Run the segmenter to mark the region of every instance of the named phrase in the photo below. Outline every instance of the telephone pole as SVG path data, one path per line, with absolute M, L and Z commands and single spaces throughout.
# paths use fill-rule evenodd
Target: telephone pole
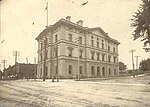
M 57 42 L 57 82 L 59 82 L 59 75 L 58 72 L 59 74 L 58 69 L 58 40 Z
M 28 58 L 26 58 L 27 65 L 27 69 L 26 73 L 27 77 L 27 82 L 28 80 Z
M 37 69 L 36 62 L 36 57 L 34 57 L 34 62 L 35 66 L 34 73 L 34 80 L 36 80 Z
M 134 62 L 133 53 L 137 50 L 133 49 L 128 52 L 132 53 L 132 60 L 133 72 L 133 77 L 135 77 L 134 64 Z
M 15 56 L 15 65 L 17 61 L 17 56 L 19 56 L 19 51 L 13 51 L 13 56 Z

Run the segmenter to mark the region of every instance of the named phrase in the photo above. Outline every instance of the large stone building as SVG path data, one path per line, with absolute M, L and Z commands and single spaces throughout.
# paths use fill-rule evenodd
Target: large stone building
M 52 74 L 53 75 L 55 76 L 58 71 L 59 78 L 71 78 L 76 75 L 80 74 L 80 77 L 94 77 L 113 76 L 117 76 L 119 71 L 118 56 L 118 46 L 120 43 L 116 40 L 112 38 L 109 37 L 107 33 L 106 33 L 99 27 L 93 28 L 83 27 L 83 22 L 84 21 L 80 20 L 76 23 L 71 22 L 71 17 L 67 15 L 66 19 L 61 19 L 53 25 L 47 27 L 40 33 L 36 39 L 38 42 L 38 58 L 37 75 L 38 79 L 43 77 L 43 71 L 45 71 L 45 76 L 48 78 L 52 78 Z M 46 58 L 46 62 L 44 64 L 44 58 Z M 46 70 L 43 69 L 45 68 Z

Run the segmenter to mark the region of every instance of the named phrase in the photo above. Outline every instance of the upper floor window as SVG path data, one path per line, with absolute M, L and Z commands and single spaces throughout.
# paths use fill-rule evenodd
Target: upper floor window
M 72 57 L 72 53 L 73 49 L 72 47 L 68 47 L 68 52 L 69 50 L 68 55 L 70 57 Z
M 94 53 L 96 52 L 92 51 L 91 52 L 91 59 L 94 59 Z
M 56 47 L 54 50 L 54 57 L 58 57 L 58 51 Z
M 111 56 L 109 54 L 108 59 L 109 64 L 111 61 Z
M 115 51 L 115 47 L 113 47 L 113 51 L 115 54 L 116 49 Z
M 110 46 L 108 46 L 108 51 L 110 51 Z
M 58 40 L 58 35 L 55 35 L 55 42 L 59 41 Z
M 91 36 L 91 45 L 94 46 L 94 43 L 93 36 Z
M 102 61 L 105 61 L 105 54 L 102 54 Z
M 69 41 L 72 41 L 72 34 L 69 34 Z
M 79 43 L 82 44 L 82 37 L 79 37 Z
M 100 54 L 101 53 L 97 53 L 97 60 L 101 59 L 99 58 Z
M 97 47 L 99 47 L 99 39 L 97 37 Z
M 79 53 L 79 58 L 82 58 L 83 50 L 80 50 Z
M 116 63 L 116 57 L 114 55 L 113 59 L 114 57 L 114 63 Z

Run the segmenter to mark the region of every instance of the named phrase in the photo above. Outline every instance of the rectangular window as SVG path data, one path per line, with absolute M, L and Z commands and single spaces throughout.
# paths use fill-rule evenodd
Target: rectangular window
M 55 35 L 55 42 L 59 41 L 58 40 L 58 35 Z
M 92 50 L 91 55 L 91 59 L 94 59 L 94 52 Z
M 102 49 L 104 49 L 104 43 L 102 43 Z
M 108 61 L 110 64 L 111 60 L 111 56 L 108 56 Z
M 72 42 L 72 34 L 69 34 L 69 41 Z
M 94 46 L 94 43 L 93 36 L 91 36 L 91 45 Z
M 72 57 L 72 50 L 69 50 L 69 57 Z
M 79 44 L 82 44 L 82 37 L 79 37 Z
M 105 54 L 102 54 L 102 61 L 105 61 Z
M 82 58 L 82 51 L 78 52 L 80 53 L 79 58 Z
M 115 47 L 113 47 L 113 51 L 115 54 Z
M 99 60 L 100 53 L 97 53 L 97 60 Z
M 108 51 L 110 51 L 110 46 L 108 46 Z
M 116 57 L 114 57 L 114 63 L 116 63 Z
M 99 39 L 97 37 L 97 47 L 99 47 Z

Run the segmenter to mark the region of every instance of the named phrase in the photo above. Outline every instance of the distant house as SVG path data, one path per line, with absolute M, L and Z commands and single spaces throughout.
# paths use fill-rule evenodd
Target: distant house
M 16 65 L 10 66 L 6 69 L 4 71 L 4 76 L 6 79 L 11 78 L 13 77 L 18 79 L 29 78 L 35 78 L 36 74 L 36 70 L 37 64 L 31 64 L 19 63 L 14 64 Z

